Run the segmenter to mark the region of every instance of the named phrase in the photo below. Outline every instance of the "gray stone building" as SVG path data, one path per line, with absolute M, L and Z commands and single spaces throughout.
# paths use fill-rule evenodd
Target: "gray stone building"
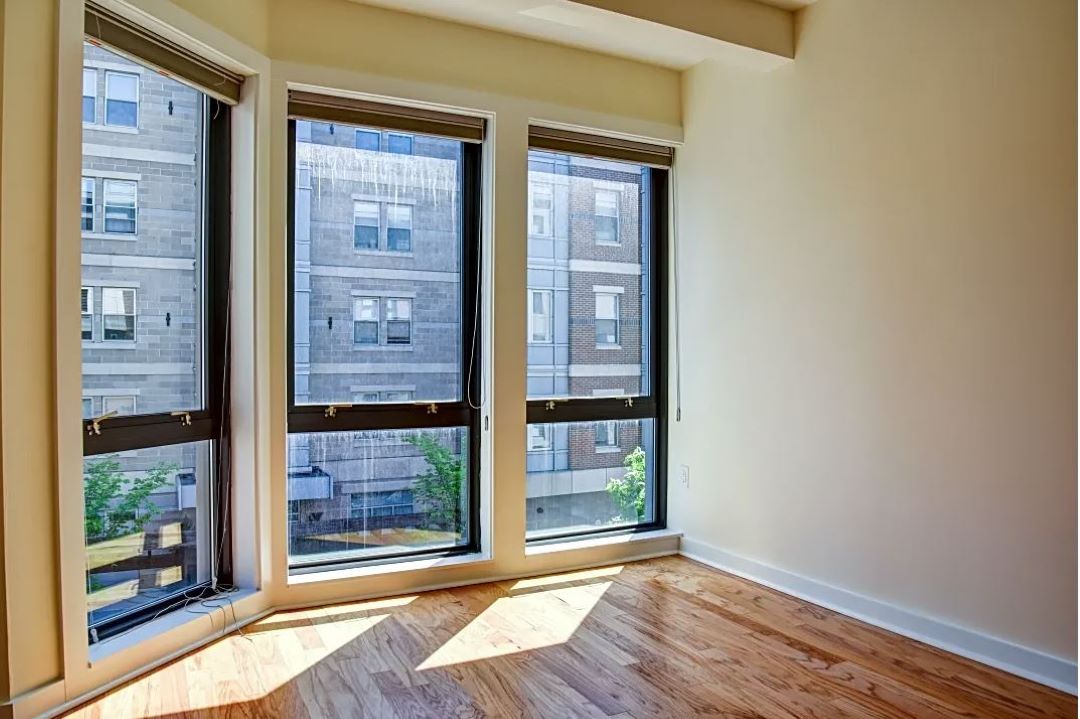
M 82 96 L 83 158 L 81 189 L 82 277 L 80 300 L 82 353 L 82 411 L 85 418 L 192 410 L 203 406 L 202 277 L 204 98 L 199 92 L 101 48 L 85 44 Z M 91 624 L 205 579 L 209 564 L 205 523 L 210 452 L 207 441 L 86 458 L 88 598 Z M 130 506 L 124 502 L 149 475 L 155 478 L 149 497 Z M 115 477 L 123 478 L 117 489 L 110 488 Z

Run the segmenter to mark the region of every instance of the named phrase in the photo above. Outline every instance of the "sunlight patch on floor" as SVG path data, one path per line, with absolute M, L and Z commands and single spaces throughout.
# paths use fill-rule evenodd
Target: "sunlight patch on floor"
M 511 592 L 520 591 L 524 593 L 499 598 L 417 667 L 420 671 L 549 647 L 567 642 L 600 600 L 612 582 L 595 580 L 620 573 L 621 567 L 608 568 L 519 580 L 510 586 Z M 583 582 L 565 586 L 568 582 Z

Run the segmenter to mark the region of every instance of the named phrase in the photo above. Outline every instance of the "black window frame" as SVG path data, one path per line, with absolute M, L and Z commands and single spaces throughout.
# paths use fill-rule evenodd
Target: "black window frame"
M 452 427 L 465 427 L 468 432 L 468 501 L 467 542 L 451 548 L 421 549 L 354 558 L 297 560 L 290 556 L 288 566 L 290 575 L 361 566 L 378 565 L 429 557 L 444 557 L 478 553 L 481 549 L 480 496 L 480 459 L 482 432 L 481 389 L 482 365 L 482 327 L 478 314 L 483 306 L 482 263 L 482 143 L 450 135 L 449 139 L 460 141 L 462 150 L 459 172 L 461 179 L 461 361 L 460 400 L 424 402 L 417 401 L 355 405 L 346 401 L 329 404 L 296 404 L 295 328 L 296 205 L 297 119 L 319 121 L 318 115 L 295 114 L 290 110 L 287 134 L 287 174 L 288 180 L 287 227 L 287 434 Z M 352 124 L 356 129 L 372 129 L 362 120 L 349 121 L 347 117 L 338 116 L 336 122 Z M 434 134 L 404 126 L 400 131 L 407 134 Z M 416 308 L 413 301 L 410 313 L 410 344 Z M 380 301 L 380 321 L 384 323 L 387 301 Z M 383 117 L 384 122 L 393 123 L 393 118 Z
M 641 360 L 649 363 L 648 392 L 630 396 L 527 399 L 526 404 L 526 424 L 550 424 L 653 419 L 655 441 L 653 465 L 653 518 L 650 522 L 549 533 L 526 538 L 527 545 L 539 545 L 591 537 L 662 530 L 667 528 L 667 425 L 668 403 L 667 394 L 668 318 L 668 197 L 669 170 L 667 166 L 650 164 L 649 158 L 621 157 L 619 152 L 608 154 L 591 144 L 592 138 L 583 138 L 577 146 L 534 143 L 534 128 L 530 128 L 530 150 L 612 159 L 643 165 L 643 198 L 647 197 L 649 211 L 641 214 L 641 233 L 648 233 L 649 343 Z
M 227 511 L 230 488 L 229 405 L 229 379 L 228 304 L 231 252 L 231 116 L 229 104 L 205 95 L 203 109 L 205 161 L 203 240 L 201 245 L 203 274 L 203 408 L 177 407 L 175 411 L 112 417 L 99 422 L 100 433 L 95 432 L 93 419 L 83 422 L 83 457 L 212 440 L 209 517 L 211 556 L 210 579 L 188 587 L 127 612 L 87 625 L 88 641 L 94 643 L 122 633 L 167 611 L 184 597 L 197 597 L 213 593 L 215 584 L 228 586 L 232 583 L 231 520 Z

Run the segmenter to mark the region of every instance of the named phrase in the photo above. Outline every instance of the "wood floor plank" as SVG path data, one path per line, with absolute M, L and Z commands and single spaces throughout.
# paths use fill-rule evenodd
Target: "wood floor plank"
M 74 719 L 358 719 L 445 719 L 581 717 L 587 719 L 722 717 L 729 719 L 1076 719 L 1077 698 L 891 633 L 677 556 L 630 564 L 302 610 L 280 612 L 129 683 L 66 715 Z

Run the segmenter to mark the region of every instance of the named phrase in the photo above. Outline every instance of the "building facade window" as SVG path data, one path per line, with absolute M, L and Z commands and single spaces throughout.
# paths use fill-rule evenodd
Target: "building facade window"
M 528 328 L 530 343 L 551 343 L 553 335 L 553 319 L 552 308 L 553 292 L 549 290 L 529 290 L 529 302 L 530 306 Z
M 531 183 L 529 194 L 530 220 L 530 234 L 541 237 L 548 237 L 552 236 L 553 218 L 553 185 L 545 183 Z
M 197 78 L 180 81 L 138 62 L 136 48 L 109 45 L 130 40 L 135 35 L 108 31 L 112 18 L 87 2 L 85 32 L 94 41 L 83 44 L 84 66 L 107 68 L 84 73 L 83 135 L 81 225 L 83 230 L 81 275 L 82 401 L 84 415 L 111 415 L 83 432 L 84 536 L 87 638 L 90 643 L 101 642 L 194 600 L 214 596 L 213 580 L 231 583 L 229 515 L 215 510 L 228 494 L 226 383 L 230 205 L 230 106 L 197 89 Z M 153 100 L 163 119 L 132 131 L 103 132 L 100 124 L 116 130 L 140 127 L 139 93 Z M 183 171 L 152 149 L 198 148 Z M 174 47 L 147 31 L 138 33 L 140 47 L 155 46 L 158 61 Z M 103 105 L 87 102 L 91 90 L 100 88 Z M 164 120 L 166 106 L 183 109 Z M 105 242 L 94 231 L 125 242 Z M 139 211 L 147 212 L 148 222 L 138 223 Z
M 93 232 L 94 228 L 95 186 L 95 180 L 84 176 L 81 180 L 81 229 L 85 232 Z
M 619 447 L 618 432 L 618 423 L 615 421 L 605 421 L 603 422 L 597 422 L 595 426 L 595 445 L 598 450 L 603 449 L 616 449 Z
M 386 344 L 391 345 L 408 345 L 412 343 L 412 300 L 401 298 L 387 298 L 386 303 Z
M 354 245 L 356 249 L 374 250 L 379 248 L 380 224 L 380 208 L 378 203 L 356 201 L 354 205 Z
M 564 541 L 601 533 L 651 530 L 665 525 L 666 380 L 664 358 L 665 278 L 669 152 L 656 149 L 657 163 L 642 164 L 639 146 L 621 149 L 615 140 L 530 126 L 527 273 L 532 283 L 527 296 L 526 495 L 524 508 L 527 542 Z
M 527 426 L 527 450 L 531 452 L 549 451 L 552 447 L 552 429 L 551 425 L 545 424 L 532 424 Z
M 103 287 L 102 292 L 102 322 L 103 338 L 108 341 L 125 341 L 134 342 L 136 338 L 136 290 L 129 288 L 119 288 Z
M 109 396 L 103 397 L 103 405 L 102 409 L 103 413 L 115 412 L 120 415 L 132 415 L 136 414 L 136 396 Z
M 134 235 L 137 231 L 137 204 L 138 186 L 135 181 L 121 180 L 105 180 L 103 184 L 104 193 L 104 232 L 111 234 L 125 234 Z
M 355 298 L 354 303 L 354 343 L 360 345 L 378 345 L 380 334 L 379 327 L 380 303 L 378 298 Z
M 412 252 L 412 240 L 413 208 L 409 205 L 391 203 L 387 205 L 387 250 L 401 252 Z
M 90 68 L 83 68 L 82 95 L 82 119 L 83 123 L 92 124 L 96 122 L 97 102 L 97 70 Z
M 620 294 L 606 293 L 597 292 L 595 296 L 595 315 L 596 341 L 597 345 L 618 345 L 620 341 Z
M 107 71 L 105 86 L 105 124 L 109 126 L 133 128 L 138 128 L 139 104 L 139 75 L 132 73 Z
M 363 150 L 377 152 L 380 150 L 380 133 L 377 131 L 357 129 L 355 132 L 355 148 Z
M 387 149 L 389 153 L 409 155 L 413 154 L 413 138 L 411 135 L 395 133 L 388 133 L 387 138 Z
M 379 129 L 363 124 L 368 115 L 358 113 L 354 124 L 338 113 L 329 119 L 324 103 L 296 90 L 289 96 L 289 176 L 303 167 L 311 172 L 311 190 L 300 192 L 293 181 L 289 201 L 289 377 L 287 499 L 318 502 L 320 519 L 305 511 L 288 526 L 289 572 L 295 574 L 359 563 L 479 551 L 480 380 L 484 366 L 476 314 L 480 299 L 480 193 L 482 121 L 455 117 L 444 133 L 436 112 L 424 111 L 422 123 L 433 123 L 431 132 L 416 132 L 418 117 L 404 120 L 398 129 L 396 114 L 410 109 L 387 106 Z M 351 203 L 366 230 L 357 246 L 368 251 L 342 254 L 334 249 L 341 236 L 341 209 Z M 378 155 L 379 172 L 365 177 L 342 175 L 340 167 L 356 158 L 354 146 Z M 343 292 L 352 304 L 351 343 L 333 318 L 341 316 Z M 338 353 L 345 342 L 364 351 L 361 361 L 342 361 Z M 332 118 L 336 136 L 323 123 Z
M 619 226 L 619 195 L 618 191 L 597 189 L 595 197 L 594 226 L 596 244 L 607 244 L 611 245 L 620 243 Z
M 80 292 L 81 298 L 81 339 L 84 341 L 92 341 L 94 337 L 93 329 L 94 325 L 93 298 L 93 288 L 89 287 L 82 287 Z

